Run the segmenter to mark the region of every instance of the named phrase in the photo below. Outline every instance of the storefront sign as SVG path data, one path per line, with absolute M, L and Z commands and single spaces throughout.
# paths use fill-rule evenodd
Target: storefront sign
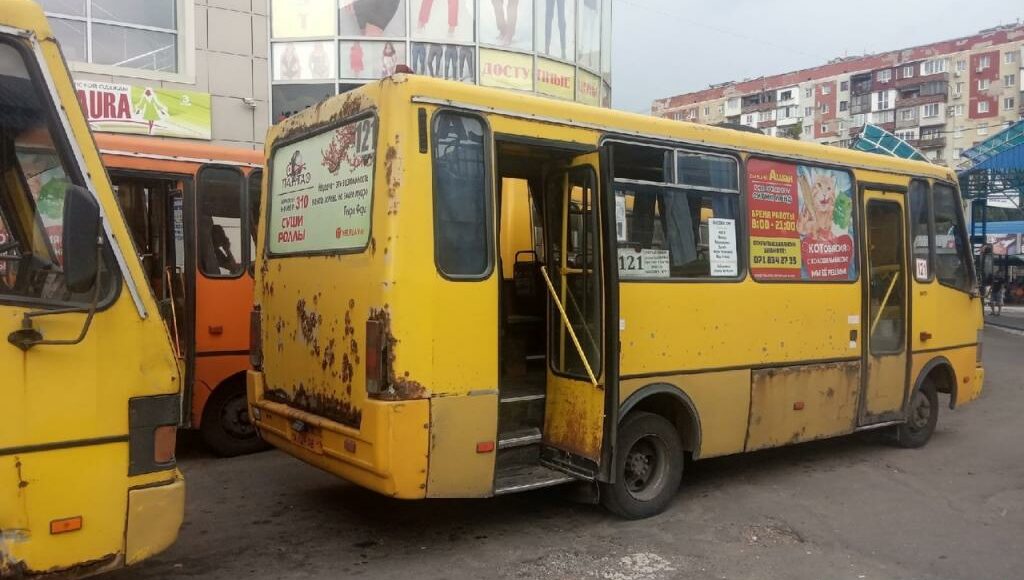
M 854 259 L 855 235 L 853 220 L 853 190 L 851 177 L 845 172 L 755 159 L 748 163 L 748 198 L 751 270 L 756 279 L 855 280 L 856 266 Z
M 485 86 L 515 89 L 529 91 L 533 90 L 533 57 L 529 55 L 486 49 L 480 49 L 480 84 Z
M 376 125 L 375 118 L 365 118 L 277 150 L 273 158 L 271 179 L 269 245 L 273 254 L 357 250 L 367 246 L 370 231 Z
M 576 100 L 581 103 L 596 106 L 600 106 L 600 96 L 601 84 L 599 76 L 580 70 L 577 77 L 576 92 Z
M 575 68 L 569 65 L 539 58 L 537 62 L 536 87 L 537 92 L 546 95 L 568 100 L 574 100 L 575 76 Z
M 77 80 L 75 84 L 77 94 L 92 131 L 101 132 L 124 133 L 211 140 L 211 99 L 209 93 L 83 80 Z

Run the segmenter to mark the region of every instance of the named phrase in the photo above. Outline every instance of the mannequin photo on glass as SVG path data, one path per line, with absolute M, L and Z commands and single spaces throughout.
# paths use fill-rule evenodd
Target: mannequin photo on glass
M 535 31 L 537 52 L 562 60 L 571 60 L 575 55 L 575 0 L 537 0 L 537 5 L 535 19 Z
M 402 37 L 406 35 L 406 0 L 339 0 L 339 34 L 343 36 L 395 37 Z
M 527 51 L 532 50 L 533 46 L 533 0 L 480 0 L 479 4 L 480 8 L 479 26 L 481 43 Z
M 475 14 L 475 0 L 411 0 L 411 34 L 414 39 L 444 42 L 473 42 L 475 38 L 474 32 Z

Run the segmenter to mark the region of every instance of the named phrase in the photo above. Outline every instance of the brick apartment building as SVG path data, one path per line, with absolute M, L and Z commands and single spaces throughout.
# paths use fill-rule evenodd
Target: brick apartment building
M 793 138 L 846 147 L 858 136 L 865 123 L 872 123 L 892 132 L 919 148 L 929 159 L 955 167 L 962 152 L 1024 116 L 1024 23 L 988 29 L 967 37 L 873 55 L 835 59 L 822 66 L 760 78 L 719 84 L 704 90 L 656 100 L 652 106 L 652 115 L 707 124 L 732 123 L 753 127 L 773 136 Z

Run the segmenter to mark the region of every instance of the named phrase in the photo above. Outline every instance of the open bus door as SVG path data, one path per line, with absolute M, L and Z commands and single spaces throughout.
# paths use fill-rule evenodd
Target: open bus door
M 604 364 L 605 308 L 602 259 L 604 250 L 599 207 L 597 152 L 576 157 L 566 168 L 548 172 L 543 200 L 548 249 L 543 272 L 548 291 L 548 343 L 547 393 L 542 458 L 550 466 L 587 479 L 594 479 L 599 473 L 605 437 L 605 395 Z

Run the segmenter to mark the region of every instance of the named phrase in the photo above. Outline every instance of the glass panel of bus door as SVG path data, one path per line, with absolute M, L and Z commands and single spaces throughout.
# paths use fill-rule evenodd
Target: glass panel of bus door
M 593 476 L 599 467 L 602 445 L 605 393 L 602 378 L 603 329 L 602 240 L 598 210 L 597 154 L 590 154 L 576 159 L 571 167 L 548 175 L 544 191 L 545 221 L 547 234 L 546 271 L 549 285 L 547 393 L 543 439 L 546 450 L 544 457 L 550 465 L 587 476 Z
M 195 193 L 195 228 L 194 316 L 193 395 L 193 425 L 203 422 L 202 410 L 211 391 L 223 381 L 247 368 L 249 340 L 248 334 L 253 284 L 247 265 L 250 258 L 249 208 L 245 200 L 246 179 L 239 167 L 207 165 L 197 171 Z M 237 420 L 248 424 L 247 418 Z
M 903 195 L 866 190 L 863 196 L 864 202 L 866 263 L 864 320 L 865 378 L 859 425 L 867 425 L 901 418 L 906 394 L 907 345 L 907 278 L 905 250 L 906 246 Z

